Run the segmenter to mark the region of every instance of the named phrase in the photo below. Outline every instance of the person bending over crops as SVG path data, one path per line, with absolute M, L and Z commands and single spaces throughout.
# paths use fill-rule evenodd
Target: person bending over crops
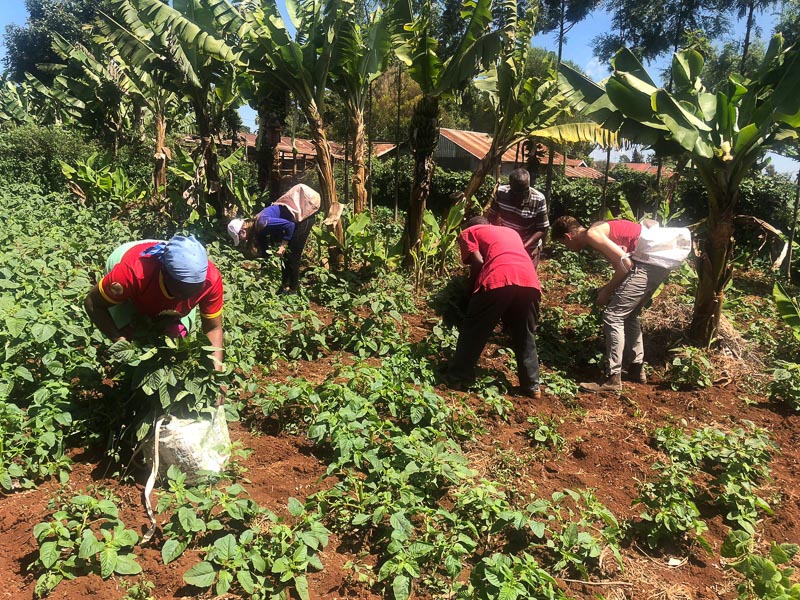
M 491 224 L 508 227 L 516 231 L 520 236 L 527 251 L 530 255 L 535 267 L 538 268 L 540 254 L 543 241 L 549 227 L 546 201 L 544 195 L 530 186 L 530 177 L 528 171 L 522 167 L 511 172 L 509 176 L 509 184 L 499 186 L 489 207 L 484 214 Z
M 468 221 L 458 240 L 463 262 L 469 266 L 473 291 L 458 339 L 455 353 L 445 378 L 447 385 L 455 389 L 464 389 L 474 378 L 474 371 L 479 358 L 496 324 L 502 320 L 510 333 L 517 362 L 520 393 L 535 399 L 540 398 L 539 365 L 535 337 L 541 294 L 541 289 L 536 270 L 518 234 L 510 228 L 491 225 L 485 217 L 476 217 Z
M 299 290 L 299 277 L 300 263 L 305 245 L 316 218 L 316 214 L 320 206 L 320 197 L 318 193 L 304 184 L 297 184 L 276 201 L 262 210 L 253 218 L 245 220 L 235 219 L 228 224 L 228 232 L 235 246 L 241 246 L 243 254 L 249 258 L 263 256 L 269 248 L 277 245 L 277 254 L 283 258 L 282 267 L 282 279 L 278 294 L 295 293 Z
M 223 286 L 221 274 L 215 265 L 209 260 L 202 244 L 192 236 L 175 235 L 169 241 L 147 240 L 129 242 L 117 248 L 106 261 L 106 276 L 92 288 L 85 300 L 84 306 L 91 320 L 101 332 L 115 342 L 122 339 L 128 339 L 136 335 L 137 316 L 143 316 L 163 326 L 166 333 L 175 337 L 184 336 L 193 328 L 199 311 L 203 331 L 208 337 L 210 344 L 218 349 L 213 354 L 216 370 L 222 370 L 223 344 L 222 310 L 223 306 Z
M 606 347 L 607 375 L 598 383 L 580 383 L 581 390 L 592 392 L 619 392 L 622 387 L 622 369 L 623 357 L 630 357 L 632 361 L 627 371 L 627 378 L 636 383 L 646 383 L 646 374 L 644 368 L 644 350 L 640 319 L 641 311 L 654 292 L 668 277 L 669 269 L 633 261 L 628 255 L 634 251 L 641 233 L 641 224 L 622 219 L 618 220 L 599 221 L 586 228 L 572 216 L 562 216 L 554 222 L 551 234 L 554 240 L 563 243 L 569 250 L 578 251 L 588 246 L 601 253 L 609 262 L 614 270 L 611 280 L 597 291 L 596 299 L 597 305 L 606 307 L 603 314 L 604 335 Z

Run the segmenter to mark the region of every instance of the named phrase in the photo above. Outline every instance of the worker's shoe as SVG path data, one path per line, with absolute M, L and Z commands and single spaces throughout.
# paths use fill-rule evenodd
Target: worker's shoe
M 621 373 L 616 373 L 611 375 L 610 375 L 603 381 L 599 383 L 592 382 L 588 383 L 580 383 L 579 386 L 582 391 L 593 393 L 602 393 L 607 392 L 620 393 L 622 389 L 621 378 Z
M 533 386 L 529 387 L 522 387 L 518 388 L 518 395 L 523 396 L 536 400 L 541 399 L 542 394 L 541 389 L 537 386 Z
M 629 367 L 626 374 L 624 378 L 628 381 L 636 383 L 645 384 L 647 383 L 647 377 L 643 363 L 632 363 Z
M 441 379 L 442 383 L 448 388 L 454 391 L 467 392 L 474 381 L 474 379 L 456 377 L 446 372 Z

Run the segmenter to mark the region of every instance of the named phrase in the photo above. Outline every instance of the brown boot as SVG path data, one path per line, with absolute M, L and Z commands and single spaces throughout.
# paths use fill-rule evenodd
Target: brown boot
M 620 393 L 622 389 L 621 378 L 621 373 L 617 373 L 608 376 L 606 379 L 599 383 L 589 382 L 591 383 L 580 383 L 579 386 L 582 391 L 593 393 L 600 393 L 607 392 Z
M 632 363 L 629 367 L 625 379 L 634 383 L 647 384 L 647 376 L 644 367 L 643 363 Z

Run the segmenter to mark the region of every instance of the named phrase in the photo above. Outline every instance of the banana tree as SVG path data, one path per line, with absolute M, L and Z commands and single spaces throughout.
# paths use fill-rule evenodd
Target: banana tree
M 134 33 L 137 21 L 126 23 L 123 19 L 137 16 L 132 13 L 122 13 L 119 20 L 101 12 L 96 21 L 96 33 L 93 40 L 102 46 L 108 57 L 109 68 L 113 67 L 118 77 L 118 84 L 124 93 L 131 98 L 134 107 L 146 107 L 152 115 L 154 128 L 154 164 L 152 174 L 152 195 L 154 199 L 166 191 L 167 160 L 171 158 L 171 151 L 166 145 L 166 136 L 169 110 L 177 108 L 178 96 L 169 87 L 166 80 L 169 76 L 168 72 L 150 68 L 151 64 L 158 60 L 158 55 L 142 43 L 143 39 Z
M 601 86 L 562 64 L 559 81 L 561 90 L 582 113 L 605 128 L 618 133 L 629 141 L 650 146 L 658 156 L 688 156 L 708 192 L 708 216 L 699 235 L 698 282 L 689 336 L 698 343 L 710 345 L 718 328 L 726 286 L 732 277 L 734 219 L 741 181 L 767 150 L 797 138 L 800 127 L 800 97 L 795 88 L 800 75 L 800 51 L 794 47 L 785 49 L 781 35 L 773 37 L 760 71 L 751 80 L 735 74 L 716 94 L 707 92 L 700 78 L 704 58 L 693 49 L 676 52 L 672 62 L 673 92 L 668 92 L 656 85 L 633 54 L 627 49 L 620 50 L 612 60 L 613 74 Z
M 452 56 L 443 63 L 437 54 L 437 42 L 432 35 L 432 9 L 430 0 L 424 3 L 420 12 L 412 21 L 408 0 L 399 0 L 400 17 L 408 23 L 399 37 L 395 52 L 400 60 L 407 65 L 411 78 L 419 84 L 422 94 L 416 105 L 410 122 L 409 143 L 414 159 L 414 181 L 403 236 L 404 265 L 413 265 L 413 252 L 421 245 L 424 214 L 434 168 L 433 154 L 439 138 L 439 102 L 442 97 L 455 95 L 469 83 L 480 69 L 487 70 L 500 52 L 503 42 L 503 32 L 487 30 L 492 21 L 492 0 L 465 0 L 461 14 L 466 24 L 465 30 Z
M 77 42 L 71 43 L 55 32 L 52 46 L 53 50 L 64 62 L 60 64 L 39 65 L 40 69 L 55 74 L 50 90 L 51 96 L 69 111 L 76 123 L 91 130 L 101 139 L 105 139 L 115 156 L 133 114 L 133 101 L 125 91 L 127 75 L 106 53 L 104 49 L 96 44 L 84 45 Z
M 526 19 L 521 21 L 517 19 L 517 0 L 506 0 L 503 5 L 509 15 L 504 30 L 504 49 L 494 65 L 474 81 L 476 88 L 486 93 L 495 116 L 495 120 L 491 146 L 474 172 L 464 193 L 467 204 L 481 186 L 485 178 L 499 162 L 504 152 L 527 137 L 530 131 L 551 125 L 566 108 L 563 98 L 559 96 L 556 83 L 552 78 L 535 77 L 527 78 L 523 77 L 528 58 L 536 15 L 534 8 L 529 10 Z
M 322 201 L 322 210 L 328 213 L 326 223 L 333 227 L 336 238 L 342 240 L 342 227 L 338 219 L 342 209 L 337 200 L 332 164 L 332 156 L 325 132 L 323 117 L 325 92 L 329 83 L 333 52 L 339 31 L 345 24 L 345 0 L 301 0 L 297 2 L 287 2 L 285 6 L 295 31 L 295 35 L 291 35 L 274 0 L 244 0 L 235 7 L 227 0 L 206 0 L 214 14 L 219 29 L 235 40 L 247 69 L 257 81 L 276 88 L 289 90 L 295 98 L 309 125 L 311 139 L 316 151 L 316 163 Z
M 111 27 L 104 33 L 117 47 L 120 54 L 134 64 L 146 66 L 152 73 L 159 73 L 160 83 L 168 89 L 187 99 L 193 110 L 201 143 L 198 153 L 200 167 L 205 175 L 207 195 L 215 213 L 223 214 L 225 209 L 219 180 L 218 163 L 215 139 L 218 135 L 224 111 L 237 101 L 234 65 L 236 58 L 232 48 L 216 32 L 214 15 L 204 0 L 173 0 L 173 7 L 159 0 L 109 0 L 110 14 L 101 14 L 102 19 Z
M 258 83 L 256 88 L 255 103 L 258 116 L 258 134 L 256 142 L 256 151 L 259 186 L 261 190 L 269 189 L 269 196 L 273 201 L 280 196 L 280 155 L 278 148 L 286 122 L 290 101 L 290 96 L 288 90 L 280 88 L 273 88 L 268 81 Z
M 368 22 L 359 24 L 355 12 L 355 4 L 348 2 L 346 16 L 338 33 L 333 59 L 330 88 L 342 99 L 354 133 L 353 156 L 352 160 L 353 170 L 351 181 L 354 213 L 364 212 L 367 207 L 367 194 L 365 182 L 365 160 L 366 144 L 364 114 L 370 84 L 385 72 L 392 49 L 391 38 L 404 23 L 397 21 L 392 2 L 385 11 L 378 8 L 370 17 Z
M 30 88 L 26 83 L 19 84 L 15 84 L 10 81 L 5 81 L 0 88 L 0 125 L 8 123 L 15 125 L 21 125 L 35 122 L 35 102 L 32 101 Z

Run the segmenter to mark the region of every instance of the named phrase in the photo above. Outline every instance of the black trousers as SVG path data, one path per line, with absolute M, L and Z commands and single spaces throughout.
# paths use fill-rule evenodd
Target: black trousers
M 281 287 L 296 291 L 299 287 L 299 278 L 300 264 L 306 242 L 316 220 L 316 213 L 297 223 L 296 223 L 294 232 L 285 253 L 282 265 L 282 280 Z
M 506 286 L 501 288 L 477 292 L 471 297 L 464 322 L 460 332 L 454 357 L 449 368 L 449 377 L 459 380 L 468 380 L 474 378 L 474 371 L 480 356 L 496 324 L 502 319 L 511 336 L 513 350 L 517 360 L 519 383 L 523 389 L 536 388 L 539 384 L 539 365 L 535 337 L 539 310 L 538 301 L 539 293 L 536 289 L 514 286 Z

